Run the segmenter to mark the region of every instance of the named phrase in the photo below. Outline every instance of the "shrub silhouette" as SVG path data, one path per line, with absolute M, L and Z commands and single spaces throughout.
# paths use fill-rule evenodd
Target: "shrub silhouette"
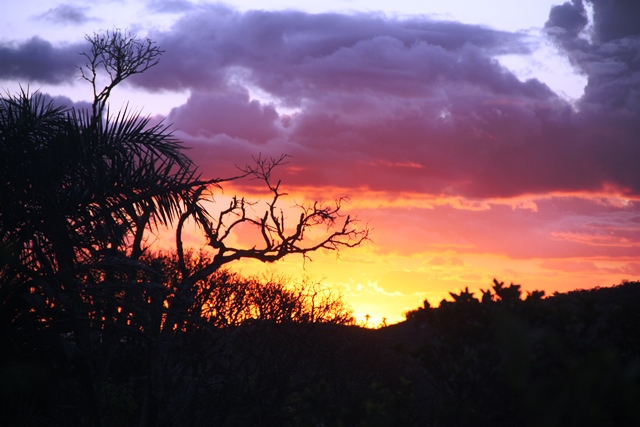
M 639 337 L 628 328 L 639 326 L 639 317 L 630 314 L 640 307 L 640 282 L 628 282 L 615 287 L 557 294 L 542 300 L 543 292 L 533 291 L 523 302 L 519 285 L 506 286 L 495 279 L 492 293 L 483 291 L 482 303 L 469 303 L 467 289 L 451 302 L 443 301 L 437 309 L 425 302 L 424 307 L 407 313 L 407 320 L 426 331 L 422 347 L 415 352 L 422 362 L 437 399 L 429 408 L 431 425 L 550 425 L 635 425 L 640 419 L 637 403 L 640 396 Z
M 95 98 L 90 112 L 56 107 L 39 94 L 22 93 L 0 98 L 0 177 L 6 182 L 0 216 L 0 411 L 2 425 L 279 426 L 321 425 L 344 426 L 404 425 L 477 426 L 640 425 L 640 282 L 628 282 L 614 287 L 551 295 L 535 290 L 522 299 L 521 286 L 497 281 L 478 299 L 466 288 L 434 308 L 426 299 L 422 307 L 407 313 L 407 322 L 371 330 L 353 325 L 352 313 L 342 300 L 313 283 L 292 284 L 278 277 L 246 278 L 222 268 L 243 256 L 269 262 L 293 253 L 305 256 L 313 251 L 356 246 L 368 237 L 368 230 L 356 227 L 355 218 L 342 216 L 340 204 L 302 206 L 298 222 L 287 225 L 276 204 L 283 194 L 271 173 L 286 159 L 258 159 L 229 180 L 252 177 L 263 183 L 272 196 L 266 212 L 251 218 L 251 202 L 237 196 L 215 217 L 202 207 L 209 190 L 225 183 L 224 179 L 204 180 L 167 128 L 126 110 L 110 116 L 106 103 L 112 90 L 123 80 L 156 64 L 160 50 L 152 43 L 117 31 L 87 38 L 93 46 L 81 75 L 93 86 Z M 153 252 L 144 238 L 164 225 L 176 227 L 176 250 L 168 253 Z M 263 236 L 262 246 L 236 248 L 227 239 L 239 224 L 254 226 Z M 209 243 L 206 251 L 193 252 L 183 247 L 182 229 L 189 218 L 198 224 Z M 317 242 L 302 244 L 305 231 L 317 225 L 335 226 Z M 111 73 L 104 88 L 96 86 L 104 72 Z M 127 54 L 116 58 L 108 53 L 115 46 Z
M 314 203 L 300 207 L 297 221 L 289 222 L 279 209 L 279 200 L 284 194 L 271 175 L 288 157 L 270 159 L 259 157 L 229 178 L 204 179 L 165 124 L 152 125 L 149 119 L 127 109 L 113 114 L 107 106 L 108 97 L 121 82 L 156 65 L 162 52 L 151 40 L 142 40 L 126 31 L 113 30 L 87 37 L 91 50 L 82 54 L 86 64 L 79 68 L 82 78 L 92 85 L 94 99 L 90 111 L 55 105 L 40 94 L 27 91 L 0 97 L 0 176 L 4 185 L 0 219 L 0 309 L 1 366 L 19 366 L 19 371 L 43 372 L 23 384 L 17 380 L 2 385 L 8 389 L 38 390 L 42 382 L 51 382 L 44 397 L 33 400 L 29 391 L 17 393 L 34 422 L 51 412 L 43 402 L 49 400 L 58 419 L 47 422 L 70 425 L 101 425 L 109 422 L 110 405 L 125 406 L 135 413 L 137 425 L 156 425 L 162 421 L 162 405 L 170 398 L 168 387 L 181 371 L 177 347 L 189 339 L 185 334 L 213 328 L 212 320 L 203 317 L 202 309 L 217 282 L 207 280 L 228 264 L 245 257 L 271 263 L 293 253 L 306 257 L 313 251 L 357 246 L 367 239 L 369 229 L 357 227 L 357 218 L 341 213 L 343 198 L 332 204 Z M 339 301 L 312 287 L 295 292 L 273 281 L 264 288 L 258 314 L 264 318 L 288 316 L 301 321 L 349 321 L 350 314 Z M 252 217 L 254 202 L 234 196 L 230 205 L 213 216 L 203 205 L 223 183 L 246 178 L 263 183 L 271 195 L 264 212 Z M 187 220 L 195 221 L 206 238 L 210 258 L 199 257 L 197 269 L 190 266 L 182 235 Z M 147 237 L 161 227 L 175 227 L 175 253 L 169 258 L 151 254 Z M 235 231 L 242 225 L 255 228 L 262 240 L 245 248 L 230 244 Z M 315 240 L 308 237 L 309 229 L 326 227 L 326 232 Z M 113 398 L 117 394 L 135 396 L 135 406 Z M 167 274 L 168 265 L 180 274 Z M 4 410 L 17 401 L 9 399 Z

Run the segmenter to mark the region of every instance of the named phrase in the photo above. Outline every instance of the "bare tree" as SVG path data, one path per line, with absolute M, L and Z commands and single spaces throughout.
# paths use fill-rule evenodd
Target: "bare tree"
M 369 228 L 358 228 L 358 219 L 349 215 L 342 215 L 341 209 L 344 198 L 337 199 L 334 204 L 327 205 L 317 202 L 307 205 L 298 205 L 299 215 L 291 224 L 278 204 L 281 198 L 288 195 L 280 190 L 281 180 L 273 183 L 271 175 L 275 168 L 283 164 L 288 156 L 284 155 L 276 159 L 259 157 L 254 159 L 255 163 L 242 168 L 240 177 L 263 181 L 272 195 L 264 212 L 252 214 L 256 204 L 243 198 L 234 197 L 227 208 L 220 211 L 216 219 L 203 210 L 186 211 L 180 218 L 177 225 L 176 243 L 180 268 L 185 272 L 184 254 L 182 233 L 185 221 L 195 213 L 195 218 L 208 239 L 208 246 L 215 252 L 215 256 L 209 264 L 193 275 L 193 280 L 198 280 L 217 270 L 225 264 L 243 258 L 250 258 L 265 262 L 274 262 L 290 254 L 301 254 L 304 259 L 309 259 L 309 253 L 323 249 L 336 251 L 343 247 L 356 247 L 368 238 Z M 229 238 L 237 228 L 243 225 L 253 226 L 262 238 L 261 242 L 250 248 L 239 248 L 228 243 Z M 305 244 L 305 234 L 314 227 L 325 227 L 329 233 L 319 240 Z M 194 206 L 204 200 L 205 190 L 198 193 L 200 198 L 193 201 Z
M 277 159 L 254 158 L 254 164 L 240 168 L 240 174 L 232 180 L 251 179 L 263 182 L 272 195 L 264 211 L 256 211 L 258 203 L 234 195 L 228 206 L 213 216 L 203 206 L 203 201 L 213 201 L 211 189 L 220 187 L 222 180 L 201 185 L 189 195 L 192 199 L 176 223 L 176 242 L 177 266 L 182 278 L 172 291 L 171 310 L 163 324 L 163 334 L 171 334 L 181 322 L 181 313 L 186 311 L 190 302 L 197 283 L 206 279 L 227 264 L 242 259 L 253 259 L 265 262 L 274 262 L 292 254 L 299 254 L 307 261 L 310 253 L 320 250 L 338 251 L 342 248 L 351 248 L 361 244 L 370 236 L 368 227 L 360 228 L 358 219 L 349 215 L 343 215 L 341 211 L 343 199 L 339 199 L 333 204 L 327 205 L 317 202 L 307 205 L 297 205 L 298 217 L 290 223 L 279 205 L 280 199 L 288 194 L 280 190 L 281 181 L 273 183 L 272 172 L 286 161 L 287 156 L 283 155 Z M 183 233 L 186 222 L 191 219 L 197 221 L 207 240 L 207 248 L 214 256 L 202 258 L 196 269 L 188 259 L 188 251 L 184 248 Z M 239 247 L 230 242 L 235 232 L 242 226 L 253 227 L 259 239 L 252 247 Z M 326 233 L 318 239 L 304 239 L 310 230 L 318 227 L 325 229 Z
M 308 260 L 308 253 L 322 249 L 337 250 L 341 247 L 355 247 L 368 238 L 369 230 L 357 228 L 357 218 L 340 213 L 344 198 L 338 199 L 331 205 L 315 202 L 310 205 L 299 205 L 300 215 L 292 227 L 285 223 L 286 219 L 278 204 L 280 198 L 287 195 L 280 190 L 281 181 L 274 183 L 271 176 L 275 168 L 285 163 L 287 156 L 283 155 L 278 158 L 254 158 L 254 163 L 241 168 L 235 177 L 201 180 L 191 165 L 186 165 L 190 173 L 180 177 L 186 179 L 164 191 L 157 199 L 172 198 L 178 196 L 182 203 L 174 203 L 163 212 L 142 208 L 128 209 L 131 223 L 130 229 L 135 230 L 132 253 L 138 255 L 143 251 L 141 244 L 145 229 L 156 220 L 169 225 L 173 220 L 173 215 L 179 212 L 176 233 L 176 245 L 180 268 L 186 274 L 182 233 L 186 220 L 193 218 L 200 225 L 216 255 L 211 263 L 194 274 L 190 284 L 207 276 L 225 264 L 243 258 L 251 258 L 266 262 L 273 262 L 287 255 L 298 253 Z M 94 97 L 93 106 L 93 119 L 99 123 L 108 98 L 113 89 L 125 79 L 135 74 L 140 74 L 159 63 L 159 57 L 163 52 L 150 38 L 142 39 L 127 31 L 114 30 L 85 36 L 91 47 L 90 51 L 81 53 L 86 59 L 85 65 L 79 67 L 81 78 L 91 83 Z M 263 181 L 272 195 L 266 211 L 261 216 L 249 216 L 249 208 L 255 205 L 242 197 L 234 197 L 228 208 L 224 209 L 214 219 L 201 204 L 211 195 L 211 188 L 220 188 L 224 182 L 235 181 L 244 178 Z M 249 248 L 230 247 L 228 239 L 239 226 L 248 224 L 258 228 L 263 240 L 260 245 Z M 324 239 L 306 246 L 302 244 L 306 231 L 317 226 L 327 227 L 329 233 Z M 166 127 L 154 127 L 156 133 L 169 135 Z M 106 84 L 100 89 L 101 75 L 107 79 Z M 119 114 L 115 121 L 116 126 L 121 118 Z M 143 133 L 142 129 L 138 126 L 137 133 Z M 163 160 L 150 157 L 151 161 Z M 129 118 L 123 113 L 123 120 Z M 169 137 L 161 141 L 170 141 Z
M 141 73 L 158 64 L 160 55 L 163 53 L 150 38 L 141 39 L 127 30 L 114 29 L 110 31 L 100 32 L 85 36 L 91 47 L 89 52 L 84 52 L 80 54 L 86 58 L 85 65 L 76 67 L 80 70 L 81 77 L 92 85 L 94 98 L 93 105 L 93 118 L 100 117 L 113 88 L 130 76 Z M 100 80 L 101 75 L 108 80 L 102 90 Z
M 147 344 L 145 417 L 140 425 L 152 425 L 163 395 L 162 378 L 164 338 L 178 331 L 186 316 L 197 321 L 193 308 L 195 285 L 231 262 L 248 258 L 270 263 L 291 254 L 301 254 L 306 260 L 311 252 L 358 246 L 369 237 L 368 227 L 360 228 L 356 218 L 341 213 L 343 198 L 327 205 L 317 202 L 300 206 L 291 224 L 279 204 L 284 194 L 272 177 L 273 171 L 287 160 L 285 155 L 275 159 L 258 157 L 251 165 L 240 168 L 236 177 L 203 179 L 195 164 L 183 153 L 183 146 L 163 124 L 151 125 L 149 119 L 125 110 L 113 115 L 104 109 L 112 90 L 125 79 L 157 65 L 161 51 L 150 39 L 141 40 L 127 31 L 114 30 L 87 36 L 91 49 L 81 54 L 87 60 L 80 69 L 81 77 L 92 85 L 94 99 L 91 112 L 53 106 L 39 94 L 0 97 L 0 173 L 8 201 L 0 209 L 0 253 L 6 265 L 0 269 L 0 315 L 11 328 L 12 341 L 25 344 L 34 337 L 53 337 L 74 345 L 86 360 L 86 394 L 95 404 L 87 417 L 100 425 L 99 398 L 94 389 L 108 374 L 109 362 L 91 359 L 97 354 L 107 354 L 123 343 L 122 336 L 143 336 Z M 176 248 L 180 278 L 169 286 L 163 281 L 162 271 L 144 263 L 144 255 L 149 249 L 145 237 L 160 226 L 176 227 Z M 213 191 L 228 182 L 249 178 L 265 184 L 271 195 L 264 211 L 254 215 L 258 204 L 237 196 L 215 216 L 207 211 L 205 202 L 212 201 Z M 213 254 L 211 260 L 195 269 L 187 268 L 182 230 L 189 219 L 199 224 Z M 254 246 L 238 247 L 231 243 L 231 237 L 242 225 L 256 228 L 259 237 Z M 324 228 L 323 238 L 309 240 L 309 230 Z

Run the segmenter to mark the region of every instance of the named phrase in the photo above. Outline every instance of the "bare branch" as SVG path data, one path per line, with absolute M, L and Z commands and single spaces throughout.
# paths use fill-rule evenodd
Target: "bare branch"
M 83 66 L 77 66 L 81 74 L 81 78 L 87 81 L 92 85 L 94 98 L 93 105 L 93 116 L 95 120 L 101 116 L 107 101 L 113 88 L 127 78 L 133 75 L 142 73 L 159 63 L 159 57 L 164 51 L 158 48 L 150 38 L 141 39 L 127 30 L 115 29 L 84 36 L 91 46 L 90 51 L 79 53 L 87 59 Z M 101 90 L 99 79 L 101 73 L 108 81 Z
M 341 214 L 342 204 L 349 199 L 339 198 L 332 205 L 315 202 L 309 205 L 296 205 L 300 213 L 296 221 L 288 224 L 284 212 L 279 206 L 279 200 L 287 194 L 280 190 L 280 180 L 273 184 L 272 175 L 273 169 L 285 163 L 286 155 L 279 158 L 254 158 L 255 164 L 241 169 L 248 179 L 263 181 L 271 193 L 271 199 L 267 202 L 265 212 L 254 216 L 250 215 L 249 208 L 253 209 L 258 204 L 249 202 L 243 198 L 234 197 L 230 202 L 228 207 L 220 212 L 214 225 L 201 224 L 209 241 L 208 245 L 217 253 L 207 267 L 194 274 L 194 281 L 205 277 L 227 263 L 244 258 L 256 259 L 265 262 L 273 262 L 291 254 L 301 254 L 305 260 L 310 259 L 308 254 L 322 249 L 337 251 L 345 247 L 351 248 L 359 245 L 369 238 L 369 227 L 360 228 L 358 218 Z M 256 228 L 262 240 L 250 248 L 235 247 L 227 242 L 235 229 L 241 225 L 246 225 Z M 319 227 L 326 227 L 327 235 L 313 242 L 306 243 L 305 239 L 307 231 Z

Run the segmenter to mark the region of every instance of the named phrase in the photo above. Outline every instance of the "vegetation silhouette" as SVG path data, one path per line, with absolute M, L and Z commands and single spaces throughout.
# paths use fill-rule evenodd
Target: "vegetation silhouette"
M 374 330 L 355 325 L 350 307 L 319 284 L 308 281 L 296 285 L 284 277 L 243 277 L 225 270 L 226 264 L 245 257 L 270 262 L 296 252 L 304 257 L 313 251 L 357 246 L 368 238 L 368 228 L 359 228 L 356 218 L 341 215 L 341 204 L 300 206 L 299 219 L 290 225 L 277 205 L 284 194 L 271 174 L 286 158 L 259 159 L 230 178 L 203 179 L 167 127 L 127 110 L 111 115 L 106 104 L 112 90 L 123 80 L 156 64 L 161 51 L 153 42 L 116 30 L 88 37 L 91 47 L 80 75 L 93 86 L 94 102 L 90 112 L 55 106 L 39 94 L 25 92 L 0 98 L 0 175 L 4 180 L 0 210 L 0 424 L 4 426 L 54 425 L 75 426 L 462 426 L 579 426 L 640 425 L 640 282 L 628 282 L 612 287 L 545 296 L 541 290 L 522 295 L 521 286 L 497 281 L 478 298 L 467 288 L 434 307 L 428 302 L 406 314 L 406 321 Z M 252 203 L 238 196 L 214 216 L 203 207 L 212 190 L 229 181 L 253 178 L 264 184 L 272 196 L 261 215 L 251 217 Z M 164 226 L 176 227 L 175 252 L 153 252 L 147 242 L 148 235 Z M 184 247 L 182 233 L 187 220 L 196 222 L 209 244 L 198 252 Z M 262 240 L 247 248 L 234 247 L 228 238 L 241 226 L 254 226 Z M 319 241 L 304 240 L 309 228 L 331 226 Z
M 452 295 L 454 302 L 442 301 L 438 308 L 432 308 L 427 300 L 422 308 L 407 312 L 407 322 L 424 331 L 422 344 L 411 352 L 419 358 L 427 371 L 426 379 L 437 399 L 430 411 L 431 425 L 499 425 L 564 426 L 568 425 L 595 426 L 635 425 L 640 422 L 640 339 L 631 329 L 640 326 L 640 282 L 626 282 L 613 287 L 574 291 L 545 298 L 543 291 L 532 291 L 522 300 L 519 285 L 504 286 L 504 282 L 494 281 L 493 289 L 482 291 L 481 301 L 466 290 Z
M 144 398 L 137 403 L 141 425 L 156 425 L 168 392 L 166 367 L 173 359 L 171 347 L 177 345 L 186 333 L 213 327 L 202 313 L 203 306 L 216 300 L 202 298 L 235 279 L 237 297 L 243 279 L 222 274 L 222 266 L 245 257 L 271 263 L 293 253 L 306 257 L 313 251 L 357 246 L 368 238 L 369 229 L 359 227 L 357 219 L 341 213 L 342 198 L 332 205 L 317 203 L 299 207 L 299 218 L 290 224 L 278 204 L 284 194 L 272 177 L 274 169 L 286 162 L 286 156 L 274 159 L 258 157 L 232 177 L 204 179 L 165 124 L 155 124 L 127 108 L 113 115 L 106 104 L 113 89 L 124 80 L 157 64 L 161 51 L 151 40 L 141 40 L 126 31 L 114 30 L 87 36 L 91 51 L 80 54 L 87 60 L 80 68 L 81 77 L 92 85 L 94 98 L 91 111 L 58 106 L 38 93 L 22 92 L 0 98 L 0 175 L 4 183 L 0 216 L 0 292 L 4 366 L 12 366 L 8 387 L 29 388 L 35 394 L 60 395 L 59 406 L 72 402 L 65 425 L 104 425 L 108 398 L 116 385 L 113 366 L 123 350 L 133 362 L 121 370 L 129 373 L 137 357 L 141 361 L 135 374 L 140 379 L 128 392 Z M 264 302 L 252 301 L 262 318 L 276 320 L 286 315 L 295 320 L 341 321 L 350 319 L 340 301 L 327 297 L 315 304 L 318 293 L 308 295 L 288 289 L 284 283 L 268 282 L 261 290 Z M 258 208 L 246 198 L 236 197 L 214 217 L 203 206 L 224 182 L 252 179 L 263 183 L 272 195 L 263 214 L 251 215 Z M 183 246 L 183 229 L 186 221 L 194 221 L 207 239 L 208 256 L 192 257 Z M 150 232 L 174 226 L 176 250 L 171 257 L 151 253 L 147 240 Z M 249 247 L 236 247 L 229 241 L 240 226 L 254 227 L 262 240 Z M 25 402 L 27 413 L 17 415 L 33 422 L 49 413 L 39 398 Z M 326 234 L 314 240 L 308 233 L 313 228 L 326 228 Z M 40 373 L 27 384 L 21 384 L 26 371 Z M 265 297 L 267 290 L 279 295 L 280 299 Z M 283 307 L 298 298 L 296 308 Z

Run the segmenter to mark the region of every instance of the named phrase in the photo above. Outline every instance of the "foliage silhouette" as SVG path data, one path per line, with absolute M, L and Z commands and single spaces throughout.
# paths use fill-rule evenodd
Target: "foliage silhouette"
M 316 250 L 335 250 L 360 244 L 369 236 L 351 216 L 341 216 L 341 199 L 332 205 L 315 204 L 299 207 L 299 218 L 290 225 L 277 205 L 284 195 L 272 172 L 287 159 L 257 159 L 230 178 L 203 179 L 168 128 L 127 110 L 111 115 L 106 103 L 112 90 L 123 80 L 156 64 L 160 51 L 153 43 L 116 31 L 87 38 L 93 44 L 81 76 L 93 86 L 94 102 L 91 112 L 55 106 L 41 95 L 25 92 L 0 98 L 0 177 L 4 179 L 0 212 L 0 415 L 3 425 L 139 426 L 264 426 L 489 425 L 493 426 L 640 425 L 640 281 L 612 287 L 545 296 L 535 290 L 522 299 L 521 286 L 497 281 L 477 299 L 467 288 L 435 307 L 425 300 L 423 306 L 407 313 L 407 322 L 371 330 L 353 325 L 352 313 L 342 301 L 314 283 L 293 284 L 280 277 L 245 278 L 222 268 L 241 257 L 270 262 L 296 252 L 304 257 Z M 261 215 L 250 216 L 256 204 L 239 196 L 214 215 L 204 210 L 204 202 L 224 182 L 244 178 L 263 183 L 272 195 Z M 176 252 L 153 253 L 146 238 L 161 226 L 176 227 Z M 197 253 L 184 247 L 182 234 L 186 221 L 195 221 L 209 242 Z M 250 248 L 235 247 L 229 237 L 242 225 L 254 227 L 262 239 Z M 303 240 L 313 227 L 334 226 L 317 241 Z
M 520 299 L 520 288 L 517 284 L 506 287 L 495 279 L 492 290 L 483 291 L 482 301 L 469 302 L 466 289 L 452 302 L 443 301 L 438 308 L 432 308 L 426 301 L 424 307 L 407 312 L 407 321 L 427 331 L 422 346 L 414 353 L 421 359 L 438 400 L 430 409 L 431 425 L 526 425 L 537 426 L 590 425 L 634 425 L 640 422 L 640 412 L 637 405 L 640 400 L 640 339 L 629 329 L 640 326 L 640 318 L 629 314 L 640 308 L 640 282 L 624 283 L 615 287 L 559 294 L 543 299 L 541 291 L 531 292 L 525 300 Z
M 342 199 L 331 205 L 317 203 L 299 207 L 300 218 L 290 225 L 278 205 L 284 194 L 272 177 L 273 170 L 286 161 L 286 155 L 276 159 L 257 158 L 230 178 L 203 179 L 168 127 L 126 109 L 112 115 L 106 103 L 113 89 L 125 79 L 155 66 L 162 51 L 150 40 L 142 41 L 126 31 L 114 30 L 87 37 L 92 49 L 82 54 L 86 60 L 80 76 L 92 85 L 94 99 L 91 111 L 57 106 L 43 95 L 26 90 L 0 97 L 0 178 L 4 179 L 0 213 L 0 336 L 5 344 L 0 351 L 2 367 L 13 366 L 22 371 L 42 372 L 28 384 L 12 383 L 2 387 L 36 390 L 43 381 L 53 384 L 42 392 L 61 406 L 66 398 L 73 408 L 57 422 L 69 425 L 104 425 L 110 402 L 136 409 L 140 425 L 157 425 L 160 407 L 170 391 L 164 387 L 174 373 L 166 367 L 176 362 L 174 346 L 185 339 L 184 334 L 216 326 L 202 314 L 205 293 L 213 296 L 218 285 L 245 280 L 220 273 L 221 266 L 246 257 L 272 262 L 296 252 L 306 257 L 313 251 L 357 246 L 368 238 L 368 229 L 358 227 L 356 218 L 341 213 Z M 272 304 L 297 303 L 297 313 L 281 311 L 296 320 L 346 322 L 351 316 L 339 301 L 329 296 L 316 305 L 294 299 L 322 296 L 293 291 L 275 281 L 264 285 L 285 299 L 266 298 L 261 308 L 264 312 Z M 214 216 L 203 205 L 223 183 L 246 178 L 261 181 L 273 195 L 263 215 L 250 216 L 253 203 L 239 196 Z M 197 223 L 207 239 L 210 257 L 199 256 L 195 269 L 183 244 L 183 228 L 188 219 Z M 170 258 L 152 254 L 146 239 L 161 227 L 176 226 L 176 253 Z M 263 240 L 254 246 L 236 247 L 228 243 L 240 225 L 255 226 Z M 29 400 L 34 419 L 48 414 L 46 404 Z M 309 229 L 326 227 L 328 234 L 315 240 L 308 238 Z M 145 396 L 129 406 L 113 396 Z M 144 378 L 134 383 L 124 381 L 123 373 Z M 123 358 L 131 359 L 131 366 L 123 365 Z M 250 281 L 255 290 L 260 284 Z

